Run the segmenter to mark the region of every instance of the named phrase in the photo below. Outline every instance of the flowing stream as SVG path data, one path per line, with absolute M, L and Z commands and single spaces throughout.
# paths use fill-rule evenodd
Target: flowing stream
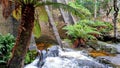
M 109 64 L 107 64 L 101 63 L 97 60 L 89 56 L 86 51 L 82 50 L 84 51 L 77 51 L 69 48 L 65 48 L 63 52 L 60 47 L 56 46 L 53 46 L 47 50 L 49 51 L 47 53 L 45 50 L 41 51 L 38 52 L 41 54 L 42 54 L 42 56 L 38 56 L 33 62 L 25 66 L 24 68 L 114 68 Z

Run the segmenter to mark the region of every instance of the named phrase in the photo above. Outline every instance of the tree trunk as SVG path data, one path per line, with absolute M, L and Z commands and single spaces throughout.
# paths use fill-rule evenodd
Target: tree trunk
M 12 57 L 8 63 L 8 68 L 24 68 L 24 59 L 26 54 L 29 47 L 31 37 L 33 26 L 34 28 L 34 9 L 33 5 L 29 4 L 27 5 L 22 6 L 22 11 L 21 16 L 22 14 L 21 22 L 19 28 L 19 30 L 15 45 L 13 49 L 12 56 Z
M 85 47 L 85 40 L 81 38 L 78 38 L 74 41 L 73 48 L 84 47 Z
M 58 43 L 61 47 L 62 49 L 63 47 L 62 42 L 60 36 L 56 27 L 55 24 L 54 20 L 51 14 L 48 6 L 45 6 L 46 11 L 48 15 L 49 19 L 51 25 L 55 36 Z
M 73 16 L 71 16 L 73 15 L 69 13 L 62 10 L 62 8 L 59 8 L 61 14 L 66 25 L 74 24 L 76 22 Z M 61 3 L 67 4 L 67 1 L 65 0 L 56 0 L 56 2 Z
M 117 5 L 117 0 L 114 0 L 113 2 L 114 12 L 115 10 L 114 15 L 113 23 L 114 25 L 114 42 L 116 42 L 117 34 L 117 24 L 116 20 L 117 22 L 117 18 L 119 10 L 119 9 Z
M 73 24 L 77 23 L 75 17 L 71 14 L 69 12 L 70 21 L 71 19 L 71 24 Z M 65 0 L 65 3 L 68 4 L 70 0 Z M 74 2 L 74 1 L 75 0 L 71 1 Z
M 96 20 L 97 14 L 97 0 L 95 0 L 95 4 L 94 11 L 94 20 Z

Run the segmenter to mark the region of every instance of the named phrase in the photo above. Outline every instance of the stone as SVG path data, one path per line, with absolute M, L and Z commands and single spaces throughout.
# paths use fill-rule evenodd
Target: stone
M 59 55 L 59 50 L 58 46 L 52 46 L 52 47 L 48 49 L 48 51 L 47 56 L 50 57 L 55 57 Z

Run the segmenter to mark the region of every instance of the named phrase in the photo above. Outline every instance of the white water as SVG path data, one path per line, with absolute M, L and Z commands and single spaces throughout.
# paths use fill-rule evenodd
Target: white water
M 47 56 L 46 61 L 42 68 L 103 68 L 105 67 L 101 64 L 100 64 L 92 59 L 92 58 L 87 57 L 79 53 L 82 53 L 79 51 L 75 52 L 77 51 L 71 52 L 65 52 L 61 51 L 59 55 L 59 57 L 48 57 Z
M 68 51 L 62 51 L 59 47 L 59 56 L 53 57 L 50 56 L 48 57 L 44 60 L 45 62 L 43 66 L 42 67 L 38 67 L 37 64 L 39 62 L 39 58 L 36 58 L 32 63 L 25 66 L 25 68 L 106 68 L 104 65 L 97 62 L 92 58 L 84 55 L 85 53 L 82 52 L 84 51 L 76 51 L 69 49 L 65 49 Z

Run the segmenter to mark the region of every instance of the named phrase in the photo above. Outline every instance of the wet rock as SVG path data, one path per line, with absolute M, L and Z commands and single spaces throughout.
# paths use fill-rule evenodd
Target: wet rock
M 103 58 L 107 60 L 112 64 L 115 65 L 119 65 L 120 67 L 120 44 L 114 44 L 114 45 L 116 49 L 119 54 L 116 54 L 116 56 L 104 56 L 98 57 L 99 59 Z
M 114 53 L 112 54 L 117 53 L 117 49 L 115 45 L 113 44 L 109 44 L 104 42 L 98 41 L 97 51 L 98 50 L 103 50 L 109 53 Z
M 120 54 L 120 43 L 115 46 L 116 48 L 118 53 Z
M 113 57 L 107 56 L 103 56 L 97 58 L 100 58 L 98 59 L 103 58 L 107 60 L 109 64 L 111 64 L 115 66 L 115 65 L 119 65 L 120 67 L 120 55 L 117 55 Z
M 39 59 L 38 57 L 39 60 L 37 64 L 37 67 L 40 68 L 42 67 L 45 62 L 46 56 L 47 58 L 47 54 L 46 50 L 41 50 L 43 51 L 38 50 L 39 56 L 38 55 Z
M 50 48 L 48 48 L 47 56 L 50 57 L 55 57 L 59 55 L 59 47 L 57 46 L 53 46 Z

